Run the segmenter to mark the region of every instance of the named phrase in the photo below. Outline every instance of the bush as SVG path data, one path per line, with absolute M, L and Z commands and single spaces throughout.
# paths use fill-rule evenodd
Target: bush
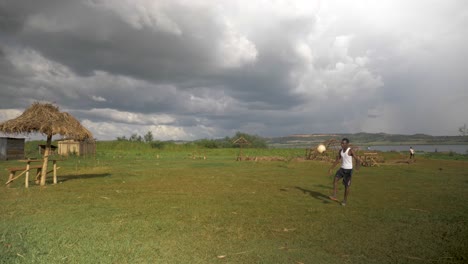
M 216 148 L 220 148 L 221 146 L 220 142 L 216 140 L 203 139 L 195 142 L 196 145 L 200 147 L 208 148 L 212 149 Z
M 251 144 L 242 146 L 245 148 L 267 148 L 267 143 L 265 139 L 259 136 L 247 134 L 247 133 L 238 132 L 231 138 L 227 137 L 220 139 L 202 139 L 194 142 L 196 146 L 213 149 L 216 148 L 239 148 L 239 145 L 232 143 L 236 140 L 241 137 L 245 138 Z
M 151 142 L 151 146 L 152 148 L 163 149 L 165 145 L 165 142 L 157 140 L 158 141 L 155 141 Z

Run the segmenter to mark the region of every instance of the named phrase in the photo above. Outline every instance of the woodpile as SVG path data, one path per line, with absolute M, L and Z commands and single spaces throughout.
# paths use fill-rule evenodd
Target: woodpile
M 358 154 L 359 157 L 361 161 L 361 165 L 367 167 L 380 166 L 380 163 L 384 163 L 385 161 L 383 156 L 376 152 L 365 152 L 360 155 Z
M 287 161 L 287 159 L 283 157 L 277 156 L 264 156 L 246 157 L 242 157 L 238 156 L 236 160 L 239 161 L 276 161 Z
M 328 139 L 319 145 L 323 145 L 327 148 L 326 149 L 323 153 L 319 153 L 317 150 L 317 146 L 313 146 L 310 148 L 306 149 L 306 153 L 305 158 L 307 160 L 312 160 L 329 161 L 333 161 L 335 160 L 339 150 L 341 149 L 340 142 L 342 142 L 336 139 Z

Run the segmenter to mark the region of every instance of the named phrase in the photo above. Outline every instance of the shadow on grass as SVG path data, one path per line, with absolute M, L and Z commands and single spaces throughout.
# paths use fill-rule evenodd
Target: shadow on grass
M 301 191 L 305 194 L 307 194 L 314 198 L 323 202 L 324 203 L 329 203 L 331 202 L 330 198 L 326 195 L 322 194 L 322 193 L 310 190 L 309 190 L 299 187 L 296 186 L 295 188 Z
M 67 175 L 57 176 L 57 181 L 58 183 L 65 182 L 69 180 L 85 179 L 98 178 L 108 177 L 112 175 L 108 173 L 104 173 L 102 174 L 91 174 L 71 175 Z M 33 177 L 31 181 L 30 179 L 29 186 L 30 188 L 35 187 L 40 187 L 38 180 L 37 183 Z M 46 180 L 46 185 L 50 185 L 53 184 L 53 178 L 49 175 Z M 8 188 L 15 188 L 17 187 L 5 186 Z M 1 182 L 0 185 L 1 187 Z
M 332 190 L 333 188 L 330 186 L 326 186 L 322 184 L 315 184 L 317 185 L 313 185 L 316 187 L 328 189 Z
M 101 174 L 86 174 L 72 175 L 68 175 L 58 176 L 57 179 L 59 182 L 63 182 L 71 180 L 83 179 L 100 178 L 106 177 L 110 177 L 112 175 L 109 173 L 103 173 Z

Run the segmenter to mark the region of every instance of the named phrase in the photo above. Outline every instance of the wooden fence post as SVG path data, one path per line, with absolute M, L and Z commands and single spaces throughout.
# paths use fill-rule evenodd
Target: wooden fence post
M 57 171 L 56 160 L 53 160 L 53 183 L 56 184 L 57 184 Z
M 29 186 L 29 175 L 30 163 L 28 160 L 26 168 L 25 183 L 25 188 L 28 188 Z

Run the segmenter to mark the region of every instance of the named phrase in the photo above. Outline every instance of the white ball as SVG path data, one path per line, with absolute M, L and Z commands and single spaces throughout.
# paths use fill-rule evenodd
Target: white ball
M 326 147 L 322 144 L 321 144 L 317 147 L 317 151 L 320 153 L 324 153 L 322 152 L 326 151 Z

